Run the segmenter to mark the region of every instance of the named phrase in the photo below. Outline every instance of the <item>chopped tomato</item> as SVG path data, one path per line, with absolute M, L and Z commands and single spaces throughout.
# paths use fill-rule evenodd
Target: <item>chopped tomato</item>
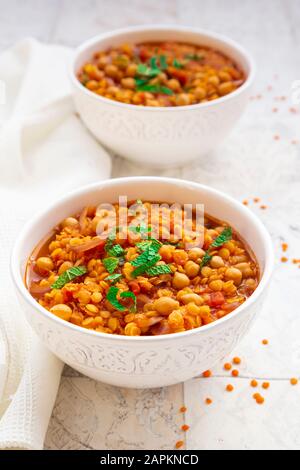
M 225 300 L 225 298 L 222 292 L 214 292 L 210 294 L 210 305 L 211 307 L 215 307 L 223 304 Z
M 130 281 L 128 284 L 129 287 L 132 292 L 136 295 L 138 295 L 139 294 L 141 290 L 139 284 L 135 281 Z

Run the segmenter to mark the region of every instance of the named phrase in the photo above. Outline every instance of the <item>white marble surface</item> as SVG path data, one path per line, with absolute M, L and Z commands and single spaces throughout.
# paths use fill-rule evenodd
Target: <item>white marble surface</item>
M 298 0 L 209 0 L 133 0 L 129 3 L 124 0 L 107 1 L 103 0 L 12 0 L 8 3 L 0 0 L 0 48 L 5 48 L 25 36 L 34 36 L 41 40 L 74 46 L 84 39 L 101 31 L 130 24 L 166 22 L 192 25 L 214 30 L 226 34 L 239 41 L 252 52 L 257 62 L 258 71 L 254 94 L 257 98 L 250 101 L 248 109 L 238 126 L 220 149 L 197 164 L 166 172 L 155 171 L 133 165 L 120 158 L 114 157 L 113 176 L 141 174 L 161 174 L 190 179 L 209 184 L 226 191 L 241 200 L 259 197 L 268 208 L 264 210 L 252 202 L 248 207 L 260 216 L 272 234 L 276 251 L 277 263 L 268 301 L 260 317 L 249 334 L 235 352 L 242 358 L 239 377 L 234 379 L 219 365 L 213 371 L 213 377 L 208 379 L 196 378 L 184 384 L 165 389 L 142 391 L 120 389 L 97 383 L 78 374 L 69 368 L 65 369 L 44 447 L 51 449 L 151 449 L 172 449 L 177 439 L 183 439 L 187 449 L 300 449 L 300 386 L 291 387 L 289 377 L 300 375 L 300 342 L 299 291 L 300 269 L 291 263 L 280 263 L 282 240 L 289 243 L 288 258 L 300 258 L 300 144 L 291 142 L 300 139 L 300 110 L 291 100 L 291 85 L 294 80 L 300 80 L 299 31 L 300 5 Z M 252 398 L 254 391 L 249 385 L 251 378 L 270 381 L 270 390 L 258 390 L 266 399 L 265 404 L 259 407 Z M 185 437 L 180 429 L 184 421 L 191 426 Z M 225 385 L 231 382 L 236 389 L 231 393 L 225 392 Z M 187 407 L 185 416 L 177 411 L 184 402 Z M 262 338 L 269 338 L 269 346 L 261 345 Z M 213 403 L 209 406 L 204 403 L 206 397 L 212 398 Z M 290 107 L 296 107 L 296 114 L 290 111 Z M 274 140 L 274 135 L 280 135 L 280 140 Z

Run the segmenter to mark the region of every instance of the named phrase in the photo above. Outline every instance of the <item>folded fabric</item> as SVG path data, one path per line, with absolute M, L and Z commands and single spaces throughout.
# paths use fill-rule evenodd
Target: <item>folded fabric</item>
M 27 324 L 15 296 L 9 273 L 9 259 L 11 249 L 20 229 L 35 212 L 65 193 L 82 185 L 110 177 L 111 166 L 110 157 L 87 131 L 74 111 L 68 79 L 68 68 L 73 52 L 65 47 L 45 45 L 28 38 L 0 55 L 0 84 L 2 92 L 0 106 L 0 187 L 1 209 L 0 240 L 0 279 L 2 294 L 0 298 L 0 418 L 0 449 L 14 448 L 25 449 L 42 449 L 45 435 L 57 392 L 63 364 L 42 345 Z

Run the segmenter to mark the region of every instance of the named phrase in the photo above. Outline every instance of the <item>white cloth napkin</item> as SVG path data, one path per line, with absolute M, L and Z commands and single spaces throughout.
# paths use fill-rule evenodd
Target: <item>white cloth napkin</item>
M 45 435 L 58 388 L 63 364 L 46 349 L 31 331 L 16 300 L 9 273 L 9 262 L 10 252 L 18 232 L 33 213 L 65 193 L 81 185 L 110 177 L 111 163 L 108 155 L 86 130 L 74 112 L 69 86 L 68 68 L 72 53 L 68 48 L 44 45 L 28 38 L 0 55 L 0 248 L 0 418 L 0 448 L 42 449 Z

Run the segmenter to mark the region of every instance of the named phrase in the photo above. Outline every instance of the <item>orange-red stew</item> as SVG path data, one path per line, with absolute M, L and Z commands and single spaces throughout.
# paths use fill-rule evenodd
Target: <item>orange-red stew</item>
M 201 103 L 217 99 L 232 92 L 242 85 L 245 80 L 244 73 L 232 60 L 218 51 L 205 47 L 182 43 L 172 42 L 156 42 L 158 43 L 125 44 L 103 51 L 96 52 L 89 62 L 85 64 L 79 72 L 78 77 L 81 83 L 92 92 L 107 98 L 124 103 L 145 106 L 162 107 L 181 106 Z
M 181 332 L 206 325 L 223 317 L 239 307 L 255 290 L 259 281 L 259 270 L 256 261 L 243 241 L 234 230 L 225 223 L 219 222 L 205 214 L 202 227 L 203 241 L 202 249 L 198 246 L 187 247 L 187 242 L 191 240 L 196 230 L 196 222 L 193 214 L 191 230 L 178 234 L 174 220 L 179 220 L 173 214 L 182 217 L 184 209 L 180 208 L 174 212 L 166 206 L 151 220 L 151 224 L 157 223 L 159 235 L 153 236 L 149 218 L 143 223 L 137 222 L 137 215 L 127 206 L 125 210 L 130 227 L 115 226 L 106 240 L 95 233 L 104 217 L 109 216 L 109 210 L 99 210 L 94 207 L 87 207 L 81 213 L 65 218 L 33 252 L 28 262 L 26 281 L 30 293 L 41 305 L 55 315 L 76 325 L 101 332 L 132 336 L 165 334 Z M 151 203 L 138 200 L 136 204 L 141 208 L 151 208 Z M 121 207 L 116 203 L 112 207 L 117 215 Z

